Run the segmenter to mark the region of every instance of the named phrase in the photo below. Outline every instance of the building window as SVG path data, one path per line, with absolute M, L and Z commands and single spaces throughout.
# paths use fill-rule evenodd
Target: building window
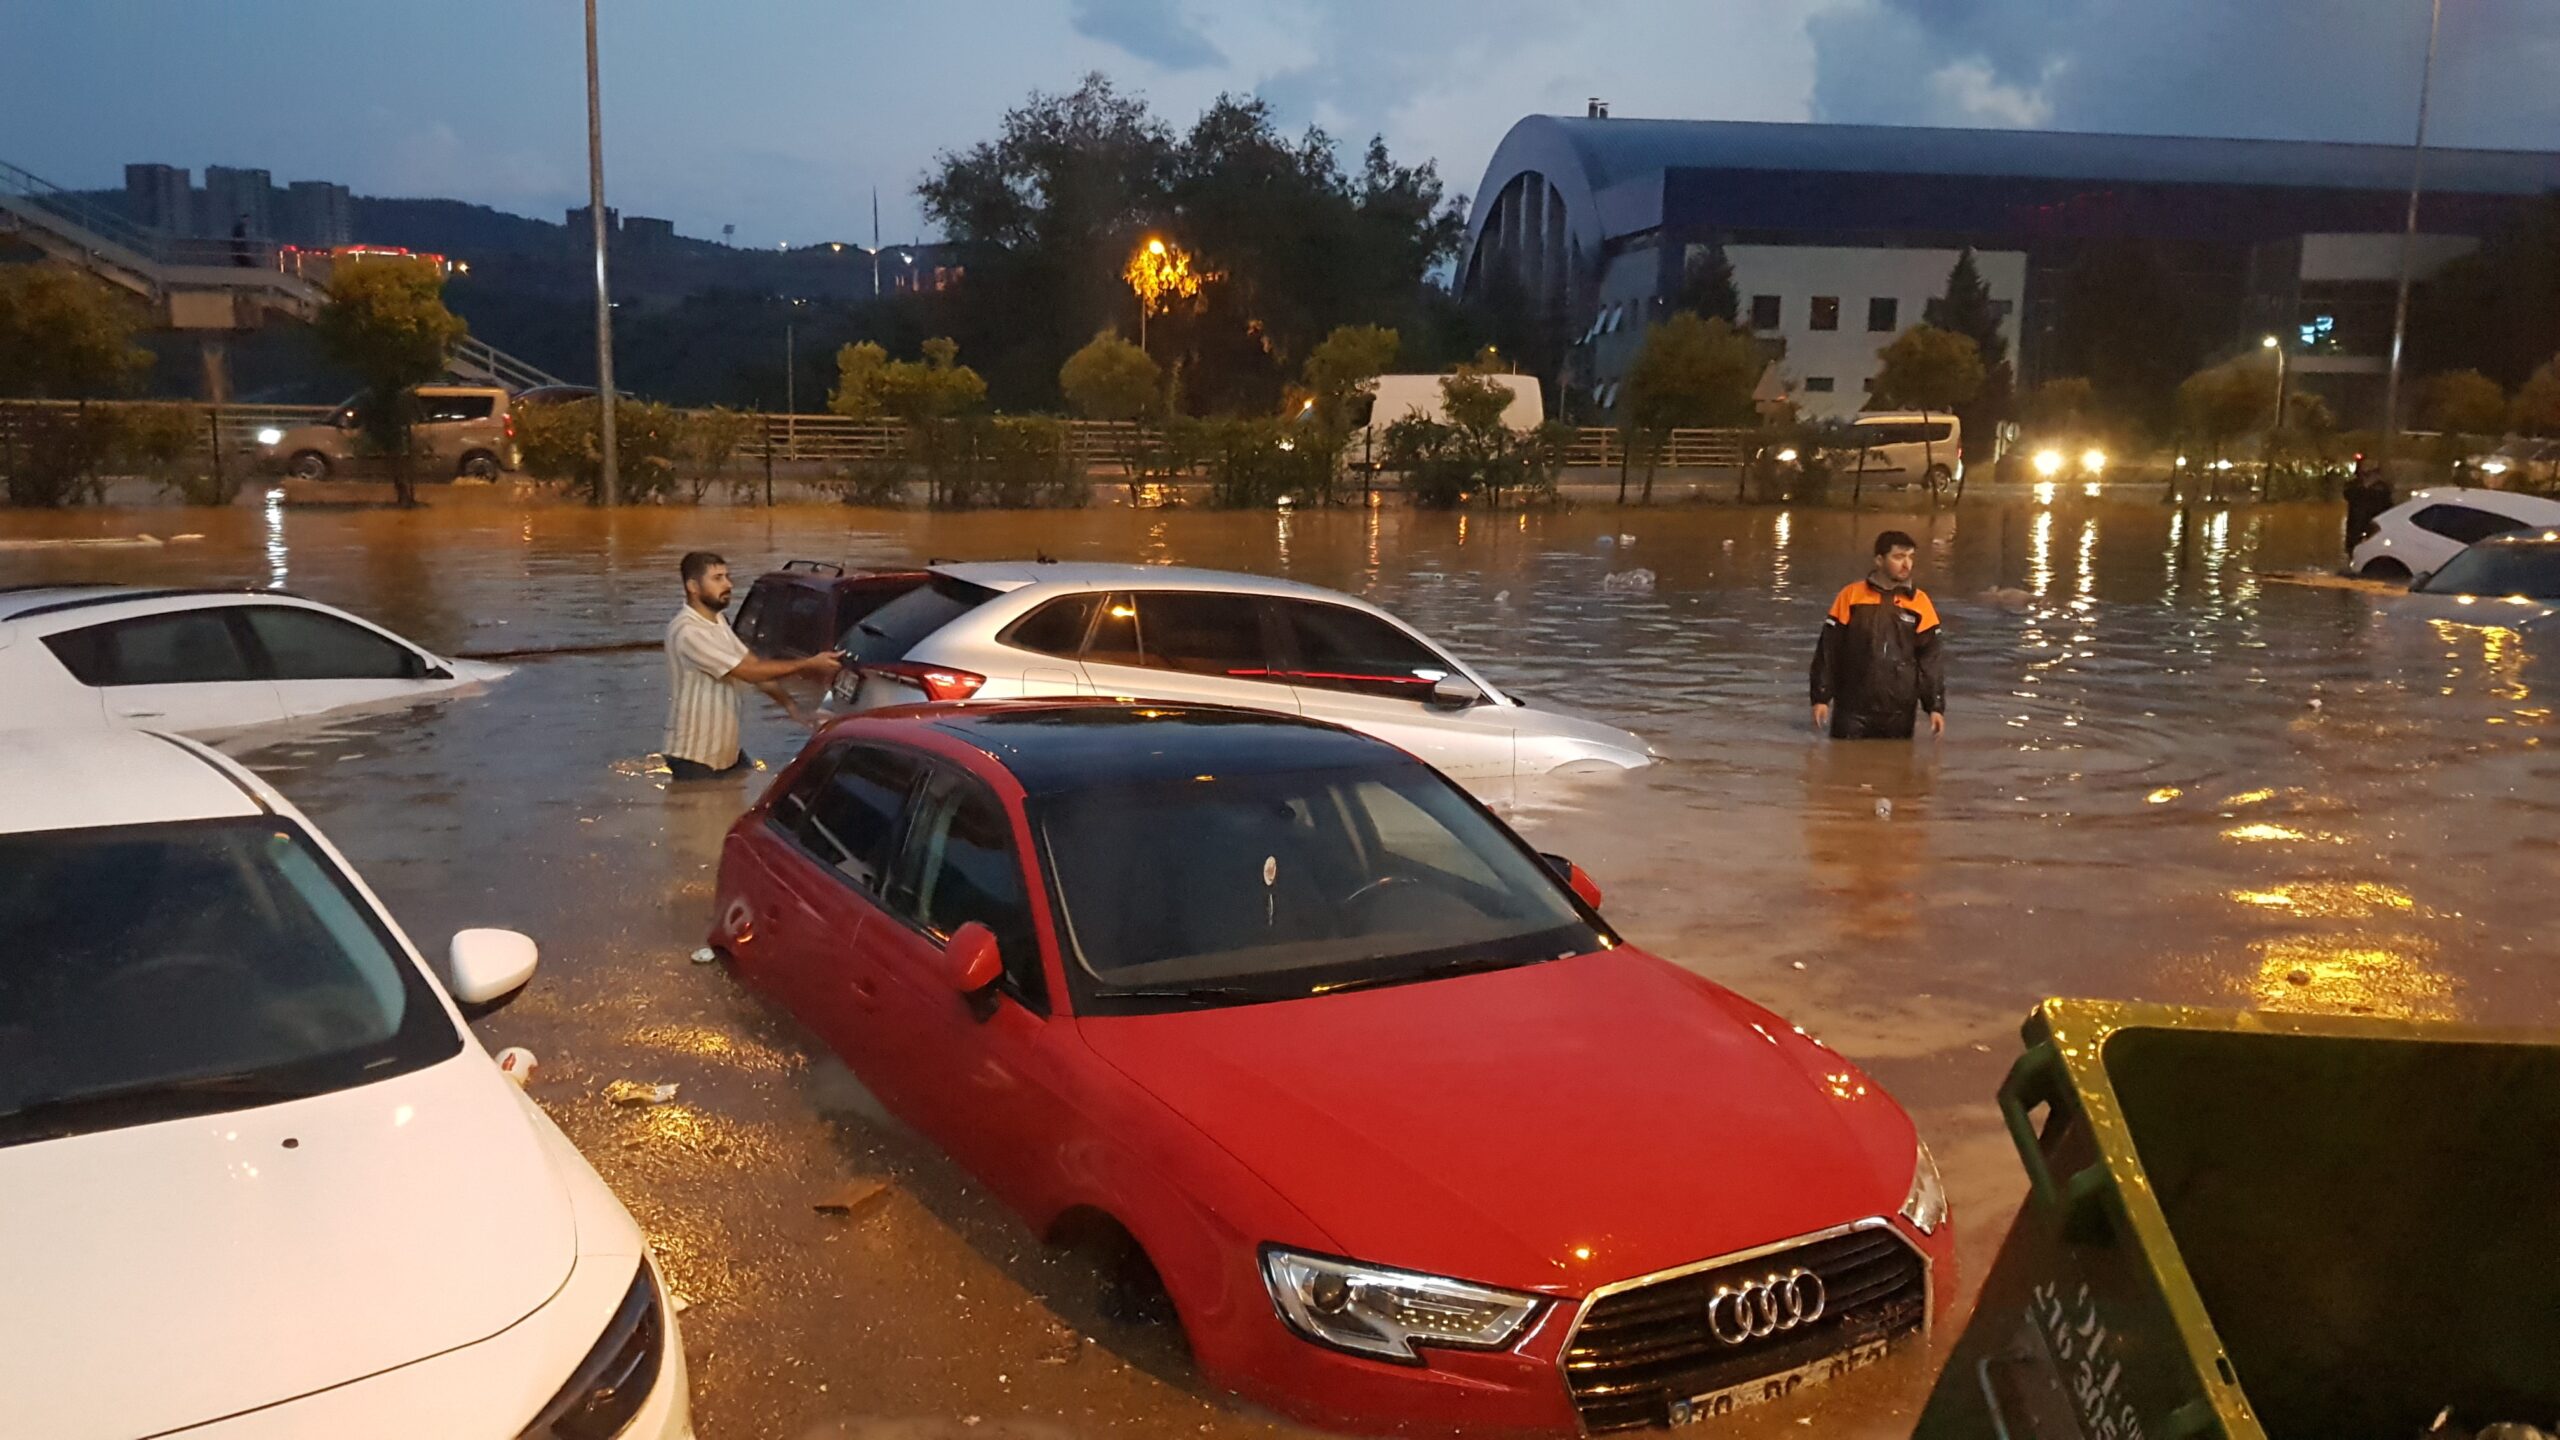
M 1814 296 L 1811 300 L 1811 311 L 1810 328 L 1815 331 L 1836 331 L 1839 326 L 1840 302 L 1838 296 Z
M 1835 389 L 1835 378 L 1828 376 L 1812 376 L 1805 379 L 1804 388 L 1810 393 L 1832 393 Z
M 1890 333 L 1898 329 L 1898 299 L 1890 297 L 1872 297 L 1869 302 L 1866 327 L 1869 333 Z
M 1763 294 L 1753 296 L 1750 303 L 1750 327 L 1759 331 L 1773 331 L 1779 328 L 1781 323 L 1781 311 L 1780 296 Z

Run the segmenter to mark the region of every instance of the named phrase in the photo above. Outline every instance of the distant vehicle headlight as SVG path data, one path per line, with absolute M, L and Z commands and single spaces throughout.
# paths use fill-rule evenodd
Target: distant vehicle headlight
M 1417 1344 L 1469 1349 L 1498 1349 L 1517 1337 L 1542 1303 L 1535 1297 L 1433 1276 L 1299 1253 L 1274 1246 L 1265 1249 L 1262 1262 L 1267 1287 L 1284 1320 L 1307 1339 L 1338 1349 L 1400 1361 L 1417 1361 Z
M 1780 450 L 1775 457 L 1779 463 L 1790 464 L 1795 463 L 1799 457 L 1799 452 L 1791 447 Z
M 2093 474 L 2102 472 L 2108 462 L 2108 458 L 2102 450 L 2091 448 L 2084 452 L 2081 459 L 2083 469 Z
M 2059 450 L 2045 449 L 2036 453 L 2033 458 L 2033 467 L 2039 475 L 2050 477 L 2059 473 L 2064 463 L 2064 457 Z
M 2482 462 L 2478 467 L 2484 474 L 2497 475 L 2505 473 L 2509 468 L 2508 462 L 2503 459 L 2497 459 L 2493 458 Z
M 256 431 L 256 440 L 261 446 L 270 447 L 278 445 L 284 436 L 282 430 L 274 427 L 266 427 Z

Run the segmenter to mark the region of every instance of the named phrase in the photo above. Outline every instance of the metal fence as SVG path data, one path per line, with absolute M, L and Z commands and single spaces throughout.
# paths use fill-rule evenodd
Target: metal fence
M 314 423 L 332 414 L 337 407 L 322 405 L 234 404 L 218 407 L 188 402 L 146 401 L 104 401 L 0 400 L 0 439 L 14 441 L 24 420 L 35 413 L 67 414 L 78 410 L 85 404 L 92 409 L 128 408 L 193 413 L 208 447 L 218 436 L 225 455 L 254 451 L 260 444 L 260 432 Z

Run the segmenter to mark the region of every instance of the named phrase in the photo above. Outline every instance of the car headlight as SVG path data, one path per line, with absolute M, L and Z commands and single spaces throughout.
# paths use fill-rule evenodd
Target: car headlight
M 1420 1363 L 1415 1347 L 1424 1345 L 1469 1349 L 1501 1348 L 1517 1337 L 1542 1303 L 1537 1297 L 1431 1276 L 1267 1247 L 1262 1258 L 1268 1290 L 1282 1318 L 1305 1338 L 1346 1351 L 1410 1363 Z
M 1778 462 L 1784 464 L 1791 464 L 1797 462 L 1800 453 L 1794 448 L 1785 448 L 1777 452 L 1775 457 Z
M 2510 466 L 2503 460 L 2492 459 L 2481 463 L 2479 467 L 2483 472 L 2492 475 L 2504 474 Z
M 272 447 L 278 445 L 283 437 L 283 431 L 274 427 L 266 427 L 256 431 L 256 440 L 261 446 Z
M 2102 450 L 2093 448 L 2084 452 L 2081 458 L 2082 467 L 2091 474 L 2102 472 L 2109 460 Z
M 2033 458 L 2033 467 L 2038 474 L 2049 477 L 2058 474 L 2064 463 L 2064 458 L 2060 450 L 2046 449 L 2036 453 Z
M 626 1428 L 650 1395 L 660 1371 L 668 1335 L 652 1264 L 644 1258 L 629 1289 L 600 1337 L 555 1396 L 519 1435 L 519 1440 L 608 1440 Z
M 1914 1173 L 1899 1213 L 1924 1235 L 1933 1235 L 1938 1227 L 1946 1221 L 1948 1205 L 1939 1170 L 1924 1141 L 1917 1145 Z

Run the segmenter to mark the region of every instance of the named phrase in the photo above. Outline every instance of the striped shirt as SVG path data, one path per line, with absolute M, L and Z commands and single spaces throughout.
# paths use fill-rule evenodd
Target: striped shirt
M 751 654 L 725 618 L 705 619 L 688 604 L 679 610 L 666 629 L 665 644 L 671 697 L 662 751 L 668 756 L 688 760 L 719 770 L 732 764 L 740 754 L 741 686 L 724 678 Z

